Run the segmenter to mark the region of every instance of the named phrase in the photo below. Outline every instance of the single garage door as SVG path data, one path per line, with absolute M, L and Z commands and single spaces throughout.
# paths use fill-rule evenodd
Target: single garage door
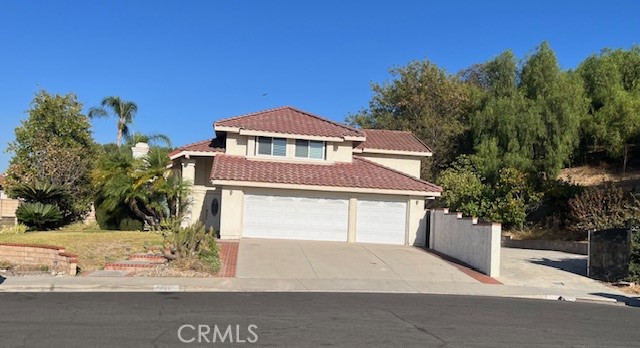
M 406 201 L 359 200 L 357 206 L 356 242 L 368 243 L 401 244 L 405 244 L 406 206 Z
M 244 201 L 243 236 L 256 238 L 292 239 L 334 241 L 347 241 L 348 217 L 348 199 L 333 199 L 310 197 L 296 197 L 273 195 L 263 195 L 245 194 Z

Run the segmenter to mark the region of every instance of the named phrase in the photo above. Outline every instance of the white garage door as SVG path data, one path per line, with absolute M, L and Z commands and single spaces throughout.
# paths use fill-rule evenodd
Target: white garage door
M 336 241 L 347 241 L 348 217 L 348 199 L 330 199 L 310 197 L 295 197 L 271 195 L 259 195 L 245 194 L 244 201 L 243 236 L 257 238 L 291 239 Z
M 400 244 L 405 244 L 406 206 L 406 201 L 358 200 L 357 211 L 356 242 L 369 243 Z

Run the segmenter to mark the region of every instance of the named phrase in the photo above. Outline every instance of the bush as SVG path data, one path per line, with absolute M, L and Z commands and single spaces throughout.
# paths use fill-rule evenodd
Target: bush
M 207 230 L 201 222 L 195 224 L 187 227 L 175 227 L 170 230 L 163 233 L 165 246 L 170 250 L 171 257 L 175 259 L 187 259 L 199 262 L 192 262 L 190 267 L 194 270 L 214 273 L 218 271 L 220 267 L 219 256 L 219 249 L 213 229 Z
M 0 230 L 0 234 L 22 234 L 27 232 L 28 228 L 26 225 L 20 223 L 14 226 L 3 226 Z
M 37 202 L 34 203 L 28 202 L 20 204 L 20 205 L 16 211 L 16 216 L 19 222 L 23 223 L 31 228 L 39 230 L 46 230 L 55 228 L 59 226 L 63 219 L 62 213 L 56 205 L 50 204 L 44 204 Z
M 569 216 L 570 224 L 567 229 L 575 233 L 585 233 L 591 230 L 597 230 L 620 227 L 624 227 L 630 219 L 637 217 L 638 213 L 638 203 L 633 196 L 627 194 L 619 187 L 609 184 L 601 186 L 588 188 L 579 195 L 574 198 L 569 200 Z
M 119 221 L 119 230 L 124 231 L 138 231 L 142 230 L 144 225 L 143 222 L 138 219 L 132 218 L 130 217 L 126 217 Z
M 437 182 L 444 188 L 442 200 L 445 206 L 469 216 L 473 216 L 483 219 L 503 223 L 505 228 L 514 227 L 522 227 L 529 212 L 539 204 L 540 195 L 535 192 L 525 174 L 514 168 L 505 168 L 499 171 L 497 178 L 490 182 L 483 178 L 468 159 L 462 157 L 450 168 L 444 171 Z
M 95 210 L 96 220 L 101 230 L 142 230 L 144 223 L 125 205 L 119 205 L 113 210 L 107 209 L 100 199 L 96 199 L 95 204 Z

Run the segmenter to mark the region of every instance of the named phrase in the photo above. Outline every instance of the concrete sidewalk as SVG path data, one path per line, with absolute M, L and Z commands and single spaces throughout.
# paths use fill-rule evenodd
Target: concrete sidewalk
M 614 304 L 626 302 L 637 305 L 638 299 L 618 294 L 614 289 L 606 293 L 593 294 L 569 289 L 561 289 L 521 286 L 445 281 L 411 281 L 387 279 L 322 279 L 300 278 L 271 279 L 245 278 L 196 278 L 108 277 L 93 278 L 89 277 L 18 276 L 5 278 L 0 285 L 0 292 L 110 292 L 114 291 L 125 292 L 152 292 L 157 291 L 174 292 L 347 292 L 382 293 L 410 293 L 464 295 L 531 298 L 556 300 L 560 297 L 569 301 L 585 301 Z

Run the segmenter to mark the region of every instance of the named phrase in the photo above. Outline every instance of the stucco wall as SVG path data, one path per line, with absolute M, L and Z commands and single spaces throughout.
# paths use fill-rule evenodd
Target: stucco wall
M 195 182 L 194 180 L 195 185 L 211 187 L 210 179 L 211 171 L 213 163 L 213 157 L 191 157 L 195 159 Z
M 346 141 L 344 142 L 327 142 L 327 160 L 334 162 L 352 162 L 353 146 L 353 141 Z
M 227 133 L 225 153 L 231 155 L 238 155 L 243 156 L 247 155 L 248 137 L 234 133 Z
M 237 187 L 224 187 L 221 189 L 220 220 L 220 239 L 237 239 L 242 236 L 243 224 L 243 215 L 244 193 L 242 189 Z
M 402 172 L 417 178 L 420 178 L 421 157 L 397 155 L 382 154 L 364 153 L 359 153 L 358 156 L 363 157 L 374 162 Z
M 426 240 L 426 226 L 425 203 L 424 198 L 418 197 L 410 197 L 407 201 L 407 244 L 415 246 L 425 246 Z
M 492 277 L 500 276 L 501 225 L 493 223 L 480 223 L 471 218 L 463 218 L 461 213 L 449 213 L 447 209 L 437 209 L 431 211 L 430 232 L 430 247 L 435 250 L 457 259 Z

